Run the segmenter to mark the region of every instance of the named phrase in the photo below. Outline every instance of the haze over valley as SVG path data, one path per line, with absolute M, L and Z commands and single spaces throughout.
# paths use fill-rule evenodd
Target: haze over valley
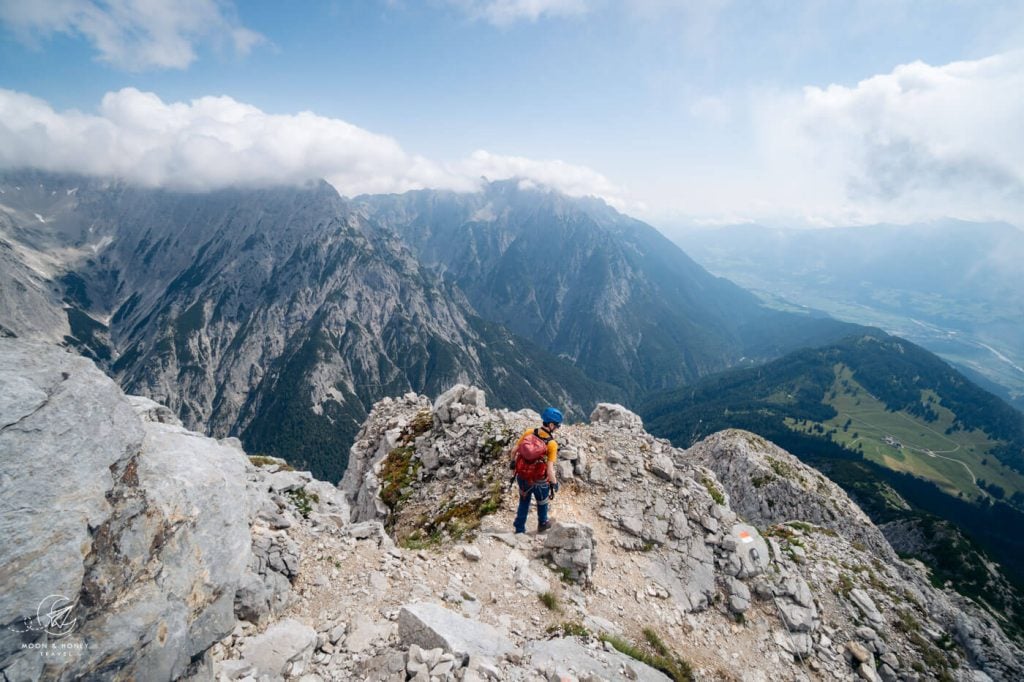
M 911 225 L 885 225 L 814 230 L 781 230 L 751 225 L 679 232 L 675 240 L 702 265 L 754 292 L 770 304 L 785 309 L 813 308 L 845 320 L 882 328 L 934 351 L 1019 408 L 1024 408 L 1024 252 L 1024 232 L 1009 224 L 948 221 Z

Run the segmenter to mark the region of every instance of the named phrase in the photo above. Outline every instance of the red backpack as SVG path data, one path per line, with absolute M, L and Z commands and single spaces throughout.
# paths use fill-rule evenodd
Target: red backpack
M 515 474 L 529 483 L 535 483 L 546 478 L 548 443 L 554 438 L 550 435 L 546 438 L 540 435 L 540 429 L 534 429 L 532 433 L 526 435 L 516 449 L 516 457 Z

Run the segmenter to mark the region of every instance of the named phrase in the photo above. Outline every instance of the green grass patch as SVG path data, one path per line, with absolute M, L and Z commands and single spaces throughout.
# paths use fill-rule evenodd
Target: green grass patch
M 913 632 L 917 632 L 921 630 L 921 624 L 908 609 L 901 609 L 896 612 L 896 621 L 893 625 L 894 628 L 907 635 Z
M 548 564 L 549 569 L 555 573 L 563 584 L 572 584 L 575 582 L 573 579 L 572 571 L 565 567 L 558 566 L 553 563 Z
M 599 639 L 610 644 L 618 651 L 662 672 L 676 682 L 691 682 L 695 679 L 690 665 L 684 660 L 669 649 L 654 630 L 646 627 L 643 632 L 648 649 L 643 648 L 615 635 L 602 634 Z
M 725 497 L 722 491 L 721 492 L 708 477 L 702 477 L 702 483 L 712 498 L 718 505 L 725 505 Z
M 442 538 L 440 532 L 426 533 L 421 529 L 416 529 L 399 540 L 399 545 L 406 549 L 413 550 L 433 549 L 440 546 Z
M 380 498 L 392 511 L 396 511 L 399 506 L 408 496 L 407 489 L 414 480 L 422 462 L 414 456 L 414 448 L 407 445 L 395 448 L 387 455 L 381 465 L 380 476 L 382 487 L 380 494 Z
M 452 496 L 439 500 L 435 508 L 437 513 L 424 515 L 414 524 L 415 528 L 410 532 L 395 527 L 396 515 L 392 514 L 389 520 L 390 528 L 394 530 L 399 543 L 410 549 L 418 549 L 441 544 L 446 537 L 454 541 L 470 540 L 480 525 L 484 516 L 495 513 L 500 508 L 503 490 L 501 481 L 491 481 L 481 493 L 471 498 L 456 502 Z M 407 494 L 399 495 L 399 502 L 405 501 Z M 381 498 L 387 503 L 383 490 Z
M 408 445 L 414 442 L 418 437 L 432 429 L 433 425 L 433 417 L 430 410 L 420 410 L 414 417 L 405 428 L 400 437 L 402 443 Z
M 922 658 L 925 670 L 931 674 L 937 676 L 939 680 L 953 680 L 950 670 L 955 666 L 944 650 L 933 644 L 916 631 L 907 633 L 907 638 L 914 646 Z M 950 649 L 955 645 L 950 644 Z
M 561 611 L 557 596 L 553 593 L 549 591 L 540 594 L 539 599 L 550 611 Z
M 851 577 L 845 573 L 840 573 L 837 585 L 835 589 L 836 594 L 847 598 L 855 585 Z
M 278 466 L 283 471 L 294 471 L 294 468 L 290 465 L 286 463 L 282 463 L 270 457 L 263 455 L 253 455 L 248 458 L 252 464 L 258 467 L 263 467 Z
M 319 501 L 318 495 L 314 493 L 309 493 L 303 488 L 286 491 L 285 494 L 289 499 L 304 519 L 308 519 L 314 507 Z
M 790 480 L 799 480 L 800 477 L 796 469 L 791 465 L 773 457 L 768 456 L 766 459 L 770 467 L 778 477 Z
M 591 636 L 589 630 L 579 622 L 565 622 L 553 625 L 548 627 L 546 631 L 549 635 L 553 635 L 563 637 L 579 637 L 583 638 Z

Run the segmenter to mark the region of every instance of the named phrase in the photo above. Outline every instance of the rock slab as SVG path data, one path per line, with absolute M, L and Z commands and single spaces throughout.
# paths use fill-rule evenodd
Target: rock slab
M 526 652 L 531 658 L 533 667 L 542 670 L 549 669 L 553 672 L 557 669 L 569 671 L 577 679 L 589 679 L 610 680 L 626 678 L 643 682 L 664 682 L 670 679 L 663 673 L 639 661 L 617 651 L 602 651 L 590 649 L 571 637 L 559 639 L 534 641 L 527 644 Z
M 284 619 L 273 624 L 263 633 L 248 641 L 243 651 L 243 659 L 254 667 L 260 679 L 282 680 L 287 676 L 297 676 L 304 670 L 310 659 L 317 641 L 317 634 L 312 628 L 292 619 Z
M 101 679 L 113 666 L 124 679 L 175 679 L 207 669 L 207 650 L 234 628 L 233 601 L 251 557 L 245 456 L 236 449 L 186 430 L 149 401 L 131 401 L 90 361 L 53 346 L 15 339 L 0 339 L 0 520 L 0 551 L 6 570 L 0 572 L 0 671 L 10 679 Z M 54 594 L 66 600 L 68 631 L 57 632 L 39 619 L 38 606 Z M 72 655 L 43 658 L 23 644 L 42 648 L 59 639 Z
M 399 638 L 407 646 L 414 644 L 424 649 L 442 648 L 463 661 L 473 655 L 496 659 L 517 649 L 510 640 L 492 626 L 466 618 L 437 604 L 425 602 L 404 605 L 399 612 L 398 621 Z

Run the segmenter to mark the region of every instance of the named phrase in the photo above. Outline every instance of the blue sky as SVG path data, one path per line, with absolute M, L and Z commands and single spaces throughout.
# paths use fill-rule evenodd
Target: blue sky
M 314 3 L 124 0 L 0 1 L 0 166 L 26 165 L 120 176 L 143 183 L 200 189 L 234 183 L 297 182 L 323 175 L 345 194 L 436 186 L 470 191 L 478 177 L 522 176 L 573 194 L 595 194 L 662 227 L 747 221 L 806 225 L 925 220 L 945 216 L 1024 221 L 1024 2 L 875 0 L 746 2 L 723 0 L 366 0 Z

